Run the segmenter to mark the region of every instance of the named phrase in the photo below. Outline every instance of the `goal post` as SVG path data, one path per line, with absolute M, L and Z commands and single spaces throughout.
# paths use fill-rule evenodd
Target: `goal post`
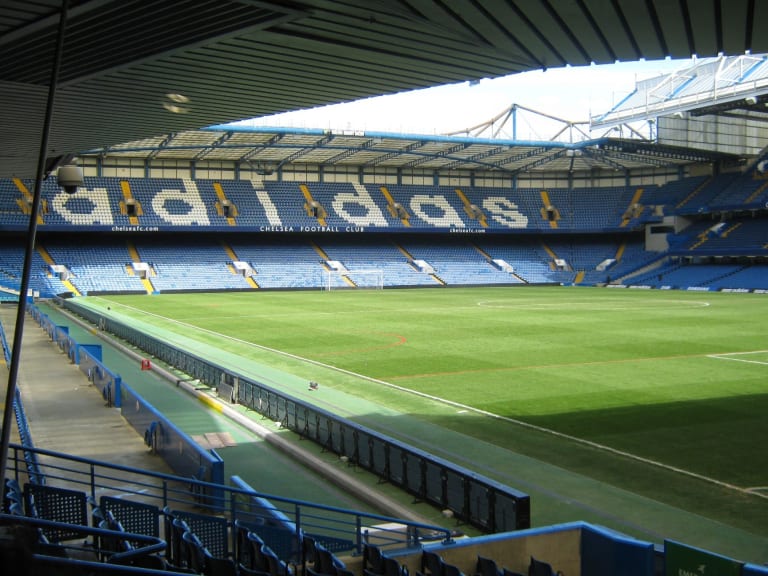
M 384 273 L 382 269 L 364 269 L 356 270 L 348 269 L 343 271 L 326 269 L 324 272 L 325 276 L 323 289 L 328 290 L 334 290 L 354 288 L 357 289 L 383 289 L 384 285 Z

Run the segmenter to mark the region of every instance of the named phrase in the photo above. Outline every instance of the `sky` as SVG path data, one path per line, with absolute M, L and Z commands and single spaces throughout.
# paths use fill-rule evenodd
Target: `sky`
M 515 105 L 572 122 L 587 122 L 590 116 L 608 111 L 632 91 L 637 81 L 673 72 L 691 64 L 691 60 L 663 60 L 552 69 L 527 72 L 494 79 L 484 79 L 477 83 L 465 82 L 385 96 L 369 98 L 349 103 L 320 107 L 245 121 L 239 124 L 289 128 L 309 128 L 430 135 L 444 134 L 462 131 L 488 121 Z M 499 137 L 523 140 L 548 140 L 564 125 L 521 109 L 518 114 L 514 134 L 511 122 L 498 122 L 485 133 L 472 132 L 477 137 L 490 137 L 493 130 Z

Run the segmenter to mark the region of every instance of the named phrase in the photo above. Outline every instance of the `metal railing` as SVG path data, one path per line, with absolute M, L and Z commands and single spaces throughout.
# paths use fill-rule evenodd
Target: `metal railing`
M 346 509 L 257 492 L 233 476 L 233 486 L 216 485 L 194 479 L 140 469 L 12 443 L 10 447 L 8 459 L 8 477 L 22 485 L 30 480 L 26 454 L 33 453 L 40 464 L 40 472 L 44 477 L 44 484 L 83 492 L 89 502 L 96 503 L 103 497 L 117 497 L 155 506 L 159 510 L 183 511 L 219 519 L 224 518 L 230 528 L 228 537 L 232 539 L 236 523 L 292 532 L 291 537 L 296 539 L 295 551 L 303 534 L 311 534 L 335 543 L 337 550 L 359 555 L 368 534 L 373 531 L 393 549 L 405 549 L 420 546 L 422 542 L 452 541 L 451 529 L 371 513 Z M 204 492 L 222 493 L 225 505 L 223 514 L 217 503 L 210 504 L 196 496 Z M 234 541 L 221 544 L 224 549 L 235 550 Z M 297 558 L 287 557 L 284 561 L 295 561 Z
M 417 497 L 452 513 L 455 518 L 491 533 L 530 528 L 530 497 L 525 493 L 431 454 L 298 399 L 283 391 L 240 374 L 231 367 L 222 366 L 188 352 L 167 341 L 145 333 L 119 321 L 83 306 L 72 300 L 62 300 L 61 304 L 68 310 L 103 330 L 110 333 L 205 384 L 215 387 L 237 382 L 235 400 L 274 421 L 279 421 L 304 437 L 312 439 L 355 465 L 371 471 Z

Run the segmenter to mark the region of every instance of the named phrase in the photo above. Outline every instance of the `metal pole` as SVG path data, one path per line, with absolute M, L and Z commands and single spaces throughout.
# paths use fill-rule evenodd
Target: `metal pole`
M 42 182 L 45 170 L 49 135 L 52 122 L 56 88 L 62 59 L 68 0 L 63 0 L 59 23 L 57 41 L 51 73 L 45 117 L 42 131 L 35 184 L 27 235 L 27 241 L 22 273 L 19 298 L 6 394 L 2 426 L 2 435 L 0 447 L 0 480 L 4 481 L 6 474 L 11 427 L 15 422 L 13 407 L 15 399 L 25 316 L 31 264 L 34 252 Z

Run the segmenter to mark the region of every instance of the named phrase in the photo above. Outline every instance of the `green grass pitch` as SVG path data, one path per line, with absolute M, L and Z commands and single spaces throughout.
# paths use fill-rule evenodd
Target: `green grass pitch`
M 400 410 L 518 452 L 768 537 L 768 461 L 766 443 L 768 436 L 768 295 L 646 290 L 548 287 L 306 291 L 108 297 L 86 299 L 220 347 L 225 334 L 227 350 Z M 447 415 L 443 399 L 452 402 L 459 412 L 473 414 L 473 420 Z

